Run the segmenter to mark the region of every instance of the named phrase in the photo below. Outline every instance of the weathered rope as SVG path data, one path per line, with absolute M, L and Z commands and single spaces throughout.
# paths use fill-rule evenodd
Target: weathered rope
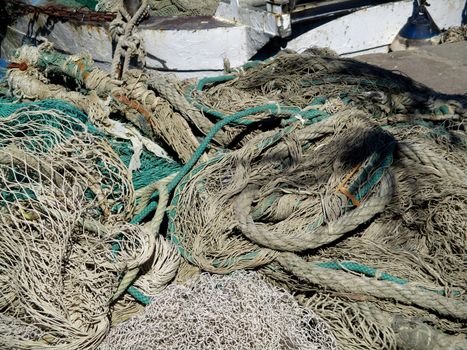
M 52 90 L 56 89 L 60 91 L 59 97 L 76 105 L 90 115 L 94 122 L 99 122 L 100 127 L 108 127 L 104 130 L 110 133 L 120 128 L 116 122 L 108 117 L 109 111 L 117 109 L 145 135 L 151 139 L 160 138 L 173 148 L 183 162 L 188 161 L 199 145 L 188 124 L 181 115 L 175 112 L 166 100 L 155 95 L 154 91 L 147 89 L 146 75 L 139 71 L 128 71 L 125 77 L 125 83 L 111 78 L 110 75 L 95 67 L 90 57 L 84 56 L 73 56 L 69 57 L 52 51 L 48 45 L 37 48 L 25 47 L 18 50 L 16 60 L 20 62 L 25 62 L 30 66 L 37 67 L 43 72 L 52 68 L 75 79 L 85 87 L 92 92 L 89 97 L 76 92 L 71 92 L 57 85 L 49 85 Z M 56 93 L 56 91 L 52 91 L 45 96 L 45 85 L 37 86 L 33 85 L 28 87 L 26 79 L 21 87 L 24 95 L 43 98 Z M 91 102 L 100 104 L 93 108 Z M 123 133 L 117 133 L 115 137 L 120 137 Z M 102 99 L 96 98 L 95 93 Z M 20 75 L 21 72 L 12 74 Z M 99 108 L 104 110 L 100 113 Z M 26 76 L 27 72 L 22 72 Z
M 297 255 L 283 252 L 279 254 L 276 259 L 285 269 L 300 279 L 310 283 L 341 292 L 359 293 L 385 299 L 390 299 L 410 305 L 414 305 L 434 311 L 442 315 L 456 318 L 460 320 L 467 320 L 467 302 L 445 297 L 423 290 L 416 286 L 410 285 L 402 285 L 370 278 L 364 278 L 327 269 L 308 263 Z
M 186 119 L 194 124 L 202 133 L 207 134 L 214 124 L 207 118 L 195 107 L 190 104 L 182 93 L 177 88 L 178 81 L 165 74 L 153 71 L 149 75 L 148 86 L 156 91 L 176 108 Z M 215 141 L 225 146 L 230 140 L 226 134 L 221 130 L 214 138 Z
M 159 201 L 156 212 L 152 220 L 147 223 L 144 227 L 150 234 L 151 237 L 155 237 L 159 235 L 159 229 L 164 217 L 169 198 L 169 193 L 166 186 L 172 181 L 174 176 L 170 176 L 157 182 L 157 188 L 159 195 Z M 112 299 L 113 302 L 118 299 L 134 281 L 140 271 L 139 267 L 130 270 L 124 275 Z M 170 281 L 175 275 L 178 265 L 178 259 L 177 259 L 170 270 L 172 273 L 164 280 Z M 156 241 L 152 246 L 152 250 L 149 255 L 144 261 L 147 261 L 154 253 L 155 245 Z M 156 259 L 164 259 L 165 257 L 156 256 Z M 159 238 L 159 244 L 165 244 L 161 242 L 161 238 Z
M 247 238 L 259 245 L 271 249 L 279 251 L 299 252 L 320 247 L 333 242 L 356 228 L 384 210 L 386 206 L 391 200 L 394 186 L 392 176 L 386 176 L 382 180 L 379 192 L 375 194 L 358 207 L 336 220 L 325 225 L 321 225 L 311 232 L 307 230 L 299 231 L 295 231 L 292 236 L 289 234 L 278 237 L 272 232 L 255 225 L 250 213 L 254 189 L 248 189 L 240 194 L 237 198 L 236 212 L 240 229 Z
M 128 69 L 131 57 L 137 55 L 140 61 L 144 62 L 144 54 L 140 40 L 134 35 L 134 31 L 138 22 L 139 22 L 147 10 L 148 4 L 148 0 L 142 0 L 139 8 L 135 14 L 129 19 L 129 15 L 123 7 L 119 7 L 119 14 L 115 20 L 111 27 L 115 29 L 115 26 L 121 25 L 124 18 L 128 20 L 129 21 L 123 25 L 123 33 L 119 33 L 119 30 L 114 30 L 115 35 L 118 39 L 112 62 L 112 77 L 120 80 L 123 75 Z M 123 66 L 122 63 L 122 57 L 123 59 Z

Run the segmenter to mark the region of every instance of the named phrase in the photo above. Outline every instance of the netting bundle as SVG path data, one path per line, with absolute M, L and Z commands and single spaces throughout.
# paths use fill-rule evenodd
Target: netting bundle
M 314 314 L 299 306 L 292 296 L 269 285 L 254 272 L 247 273 L 241 271 L 228 276 L 204 274 L 184 285 L 171 285 L 154 298 L 152 304 L 145 309 L 144 313 L 114 328 L 99 349 L 104 350 L 124 350 L 137 348 L 141 350 L 172 349 L 311 349 L 330 350 L 337 349 L 335 340 L 322 320 Z
M 0 333 L 0 344 L 16 348 L 86 348 L 96 345 L 107 332 L 109 325 L 108 315 L 109 303 L 119 283 L 119 275 L 147 260 L 152 253 L 153 235 L 140 227 L 126 224 L 134 209 L 134 196 L 132 184 L 125 167 L 106 142 L 87 133 L 85 124 L 68 116 L 59 110 L 38 111 L 23 108 L 0 120 L 1 137 L 0 144 L 0 233 L 0 282 L 1 286 L 0 307 L 3 314 L 1 327 L 6 328 L 13 317 L 20 331 Z M 112 254 L 112 248 L 119 245 L 120 254 Z M 21 324 L 29 325 L 22 332 Z M 55 124 L 42 122 L 54 120 Z
M 258 63 L 240 74 L 230 76 L 225 83 L 210 86 L 200 85 L 205 89 L 199 89 L 192 95 L 206 106 L 225 114 L 229 114 L 238 110 L 239 106 L 243 108 L 255 107 L 273 102 L 278 104 L 297 107 L 304 109 L 319 109 L 333 113 L 352 105 L 377 117 L 396 114 L 419 113 L 430 113 L 442 104 L 448 106 L 447 101 L 435 98 L 432 91 L 409 78 L 354 60 L 330 56 L 326 51 L 323 56 L 321 50 L 311 49 L 302 54 L 280 53 L 272 60 Z M 450 101 L 452 111 L 462 110 L 456 101 Z
M 448 345 L 458 349 L 467 345 L 465 337 L 452 335 L 466 332 L 467 303 L 465 299 L 466 275 L 463 270 L 467 227 L 465 222 L 467 148 L 465 128 L 465 100 L 437 94 L 405 77 L 351 60 L 318 56 L 315 51 L 300 55 L 283 53 L 274 59 L 228 76 L 203 80 L 191 88 L 190 96 L 197 107 L 216 118 L 242 117 L 230 130 L 241 142 L 237 149 L 220 155 L 197 167 L 183 179 L 175 191 L 169 216 L 169 233 L 183 256 L 191 263 L 206 271 L 225 273 L 244 268 L 258 268 L 271 282 L 302 294 L 300 300 L 327 321 L 344 349 L 442 348 Z
M 343 113 L 332 118 L 328 121 L 301 128 L 295 125 L 278 132 L 274 131 L 264 133 L 253 139 L 241 149 L 197 168 L 183 181 L 175 195 L 172 204 L 177 206 L 175 211 L 168 213 L 172 220 L 170 228 L 173 240 L 189 251 L 185 256 L 205 270 L 216 272 L 228 272 L 240 268 L 260 266 L 272 261 L 275 256 L 273 249 L 283 251 L 302 251 L 315 248 L 333 242 L 380 212 L 389 201 L 393 190 L 391 174 L 386 171 L 391 161 L 394 142 L 389 135 L 361 115 L 353 113 Z M 252 242 L 245 240 L 244 236 L 248 237 Z

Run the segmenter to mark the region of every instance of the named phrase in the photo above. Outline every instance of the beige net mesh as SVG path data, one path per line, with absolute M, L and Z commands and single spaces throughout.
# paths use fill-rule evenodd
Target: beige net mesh
M 119 275 L 128 269 L 141 264 L 152 241 L 151 234 L 137 226 L 125 224 L 132 213 L 134 204 L 133 189 L 127 170 L 106 142 L 87 133 L 83 124 L 80 132 L 73 129 L 73 135 L 66 138 L 63 126 L 37 129 L 30 117 L 24 119 L 26 112 L 20 110 L 6 119 L 0 119 L 2 132 L 16 134 L 20 131 L 26 137 L 2 138 L 0 145 L 0 236 L 0 308 L 3 314 L 1 329 L 8 329 L 13 316 L 12 332 L 0 333 L 0 345 L 23 349 L 45 348 L 64 349 L 82 349 L 94 346 L 102 340 L 109 327 L 109 302 L 118 284 Z M 112 247 L 115 243 L 120 246 L 120 254 L 112 255 Z M 63 117 L 60 112 L 51 110 L 49 114 L 57 118 Z

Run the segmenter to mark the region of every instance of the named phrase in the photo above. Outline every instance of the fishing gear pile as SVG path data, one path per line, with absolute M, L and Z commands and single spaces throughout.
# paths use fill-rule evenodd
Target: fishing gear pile
M 88 55 L 63 56 L 46 43 L 37 48 L 23 47 L 11 59 L 7 75 L 9 92 L 0 103 L 1 236 L 0 268 L 0 344 L 18 348 L 115 349 L 175 348 L 392 349 L 465 349 L 467 311 L 465 262 L 467 234 L 467 164 L 466 101 L 461 97 L 442 95 L 403 76 L 315 49 L 299 54 L 284 51 L 268 61 L 250 62 L 242 68 L 230 69 L 222 76 L 181 82 L 164 74 L 121 67 L 108 73 L 96 67 Z
M 155 237 L 143 228 L 127 224 L 134 210 L 134 191 L 127 169 L 107 143 L 87 133 L 84 124 L 57 109 L 43 110 L 33 105 L 8 105 L 18 110 L 1 118 L 0 165 L 1 201 L 0 208 L 1 246 L 1 290 L 0 307 L 6 317 L 12 317 L 20 324 L 26 323 L 41 330 L 44 347 L 67 345 L 71 348 L 84 348 L 100 343 L 109 326 L 109 301 L 118 285 L 118 275 L 146 260 L 151 253 Z M 0 343 L 16 348 L 28 348 L 40 345 L 28 331 L 10 338 L 2 334 Z M 122 253 L 111 259 L 112 246 L 121 237 Z M 2 114 L 7 106 L 2 105 Z

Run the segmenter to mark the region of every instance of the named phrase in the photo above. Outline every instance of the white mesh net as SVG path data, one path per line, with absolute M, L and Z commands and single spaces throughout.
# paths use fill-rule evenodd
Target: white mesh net
M 142 314 L 114 328 L 98 350 L 119 350 L 136 349 L 140 350 L 171 349 L 293 349 L 327 350 L 337 349 L 335 340 L 324 322 L 314 314 L 301 307 L 289 293 L 275 289 L 260 278 L 257 273 L 240 271 L 227 276 L 204 274 L 184 285 L 171 285 L 158 295 Z

